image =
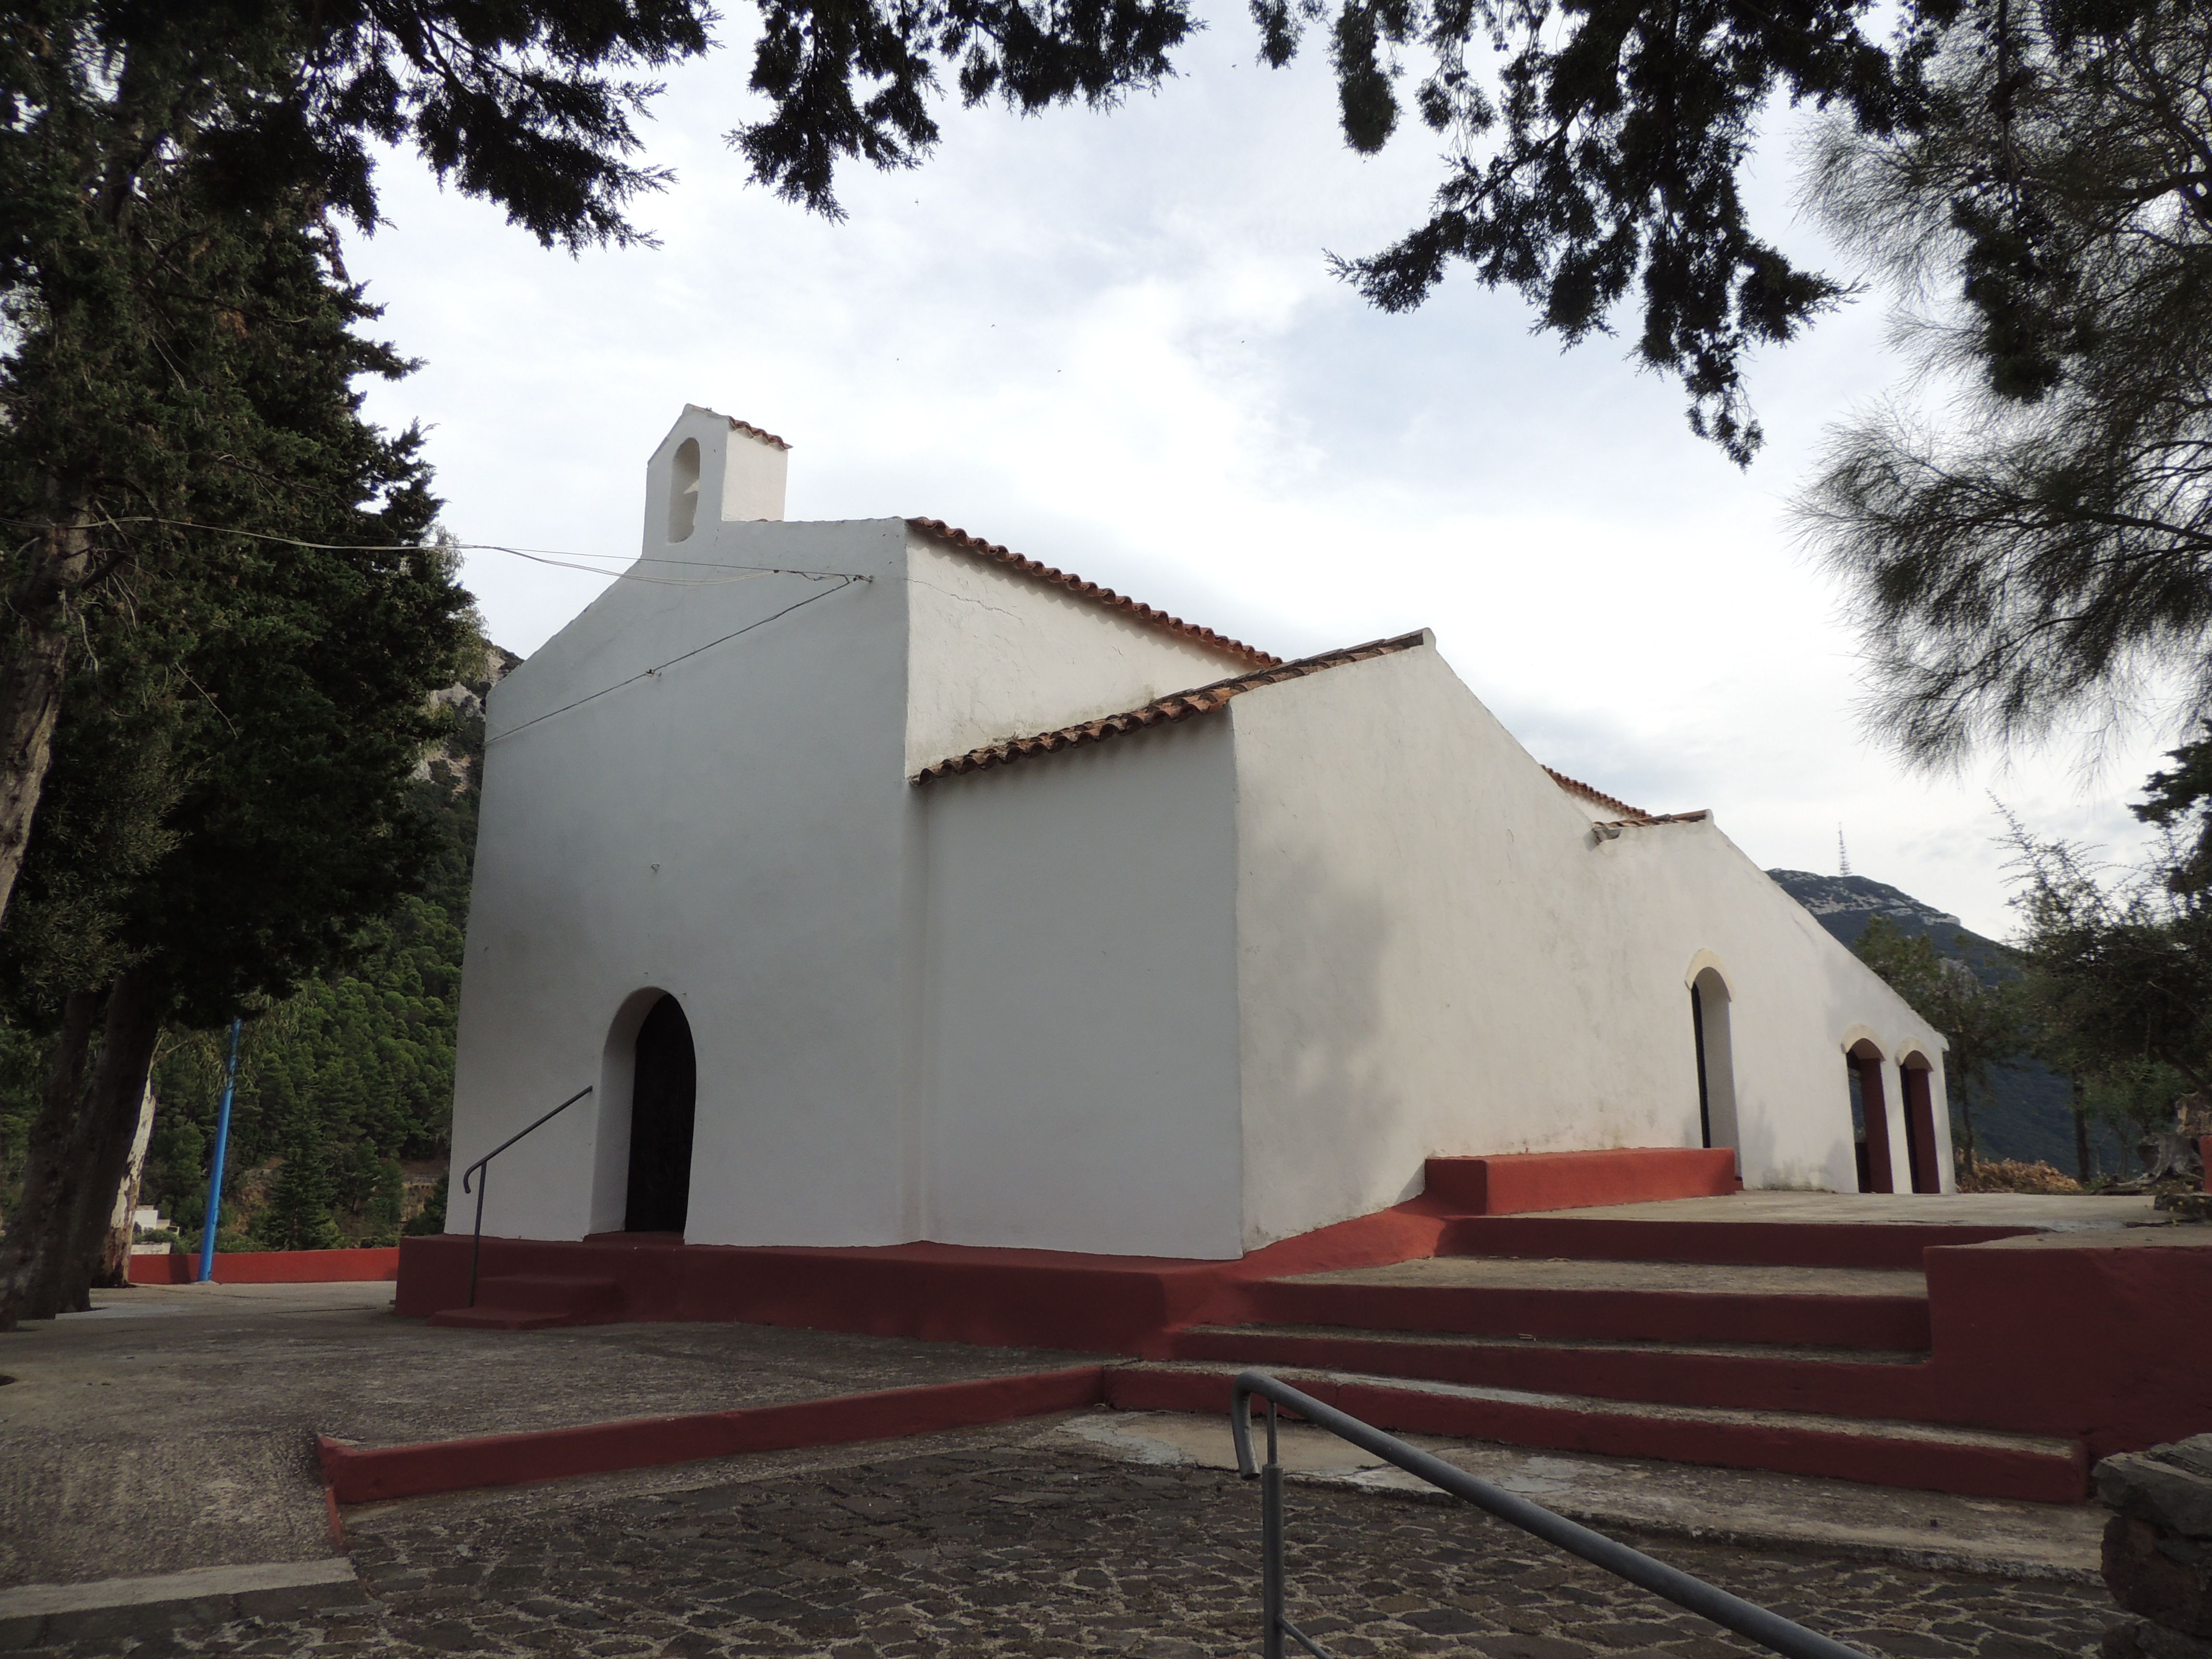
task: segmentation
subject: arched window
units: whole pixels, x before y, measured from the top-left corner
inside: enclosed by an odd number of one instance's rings
[[[672,544],[688,540],[696,526],[702,465],[700,446],[696,439],[686,439],[678,447],[672,461],[668,514],[667,540]]]

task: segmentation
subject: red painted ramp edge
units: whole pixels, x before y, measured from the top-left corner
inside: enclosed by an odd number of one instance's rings
[[[648,1418],[447,1441],[362,1449],[320,1435],[317,1448],[327,1486],[336,1503],[353,1504],[623,1470],[750,1453],[902,1437],[1096,1405],[1105,1398],[1103,1369],[1093,1365],[719,1412]]]
[[[401,1253],[398,1247],[292,1251],[225,1251],[216,1254],[213,1280],[223,1284],[319,1283],[397,1280]],[[199,1255],[171,1254],[131,1256],[127,1273],[132,1284],[160,1285],[188,1284],[197,1280]]]
[[[1729,1195],[1741,1189],[1733,1148],[1613,1148],[1591,1151],[1429,1158],[1425,1165],[1425,1194],[1465,1213],[1492,1216],[1681,1198]]]

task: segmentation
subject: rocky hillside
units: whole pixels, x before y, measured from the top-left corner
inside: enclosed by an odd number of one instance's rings
[[[1768,875],[1845,945],[1853,945],[1875,915],[1886,916],[1907,935],[1931,937],[1939,953],[1966,962],[1988,983],[2017,972],[2016,958],[2008,946],[1966,929],[1958,917],[1926,904],[1898,888],[1861,876],[1825,876],[1801,871],[1771,870]],[[1986,1157],[2049,1162],[2069,1174],[2076,1173],[2075,1134],[2067,1083],[2042,1065],[2023,1055],[2014,1065],[1993,1068],[1987,1097],[1975,1101],[1979,1148]],[[2099,1170],[2112,1172],[2124,1169],[2118,1140],[2107,1130],[2093,1133],[2093,1154]]]

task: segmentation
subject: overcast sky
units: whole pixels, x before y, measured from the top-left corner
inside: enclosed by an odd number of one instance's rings
[[[1747,475],[1686,431],[1677,388],[1632,368],[1618,340],[1568,351],[1531,334],[1523,302],[1455,278],[1419,313],[1383,317],[1328,274],[1323,253],[1372,252],[1420,218],[1438,172],[1431,143],[1417,129],[1365,161],[1340,147],[1324,63],[1260,69],[1242,9],[1224,9],[1166,88],[1111,113],[944,112],[944,144],[920,171],[845,178],[846,223],[829,225],[751,185],[720,135],[757,115],[747,93],[750,12],[733,7],[721,52],[674,76],[647,131],[651,156],[678,178],[637,213],[661,247],[565,258],[397,161],[385,169],[386,228],[348,254],[419,374],[370,396],[375,418],[422,421],[458,537],[623,560],[637,553],[645,459],[687,400],[751,421],[792,441],[789,518],[937,517],[1265,648],[1293,656],[1427,625],[1461,676],[1540,760],[1654,811],[1704,808],[1760,865],[1834,872],[1840,823],[1855,872],[1894,884],[1990,934],[2011,931],[1993,793],[2040,830],[2129,848],[2140,836],[2124,809],[2166,737],[2142,730],[2086,776],[2070,750],[1989,760],[1955,777],[1916,776],[1865,739],[1855,722],[1856,650],[1829,586],[1791,543],[1785,513],[1829,422],[1897,380],[1879,302],[1862,303],[1755,366],[1753,392],[1770,447]],[[484,553],[465,569],[497,641],[527,654],[594,597],[605,580]],[[1758,187],[1768,231],[1797,251],[1819,246],[1792,215],[1786,132],[1765,147]]]

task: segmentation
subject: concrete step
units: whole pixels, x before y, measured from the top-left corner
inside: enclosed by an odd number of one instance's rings
[[[2080,1440],[1826,1414],[1630,1403],[1585,1395],[1414,1381],[1346,1371],[1270,1368],[1282,1381],[1382,1429],[1556,1449],[1802,1474],[1971,1496],[2053,1503],[2078,1503],[2087,1492],[2087,1455]],[[1229,1409],[1236,1365],[1170,1361],[1108,1368],[1107,1402],[1121,1409],[1219,1413]]]
[[[1595,1261],[1438,1257],[1375,1267],[1263,1281],[1247,1287],[1246,1304],[1254,1323],[1442,1332],[1487,1336],[1796,1346],[1922,1352],[1930,1345],[1925,1278],[1907,1271]]]
[[[1747,1344],[1642,1342],[1354,1330],[1334,1326],[1195,1326],[1175,1334],[1169,1351],[1171,1358],[1265,1366],[1290,1365],[1422,1380],[1587,1395],[1656,1404],[1820,1413],[1861,1419],[1921,1419],[1941,1411],[1941,1395],[1928,1370],[1925,1353]]]
[[[508,1274],[480,1279],[474,1305],[441,1310],[431,1316],[428,1322],[439,1327],[511,1330],[538,1329],[568,1325],[609,1322],[620,1317],[624,1302],[618,1282],[611,1278],[541,1274]]]
[[[1928,1248],[1983,1243],[2039,1231],[2026,1225],[1638,1219],[1555,1216],[1471,1216],[1452,1222],[1440,1242],[1441,1255],[1797,1266],[1810,1267],[1918,1269]]]

